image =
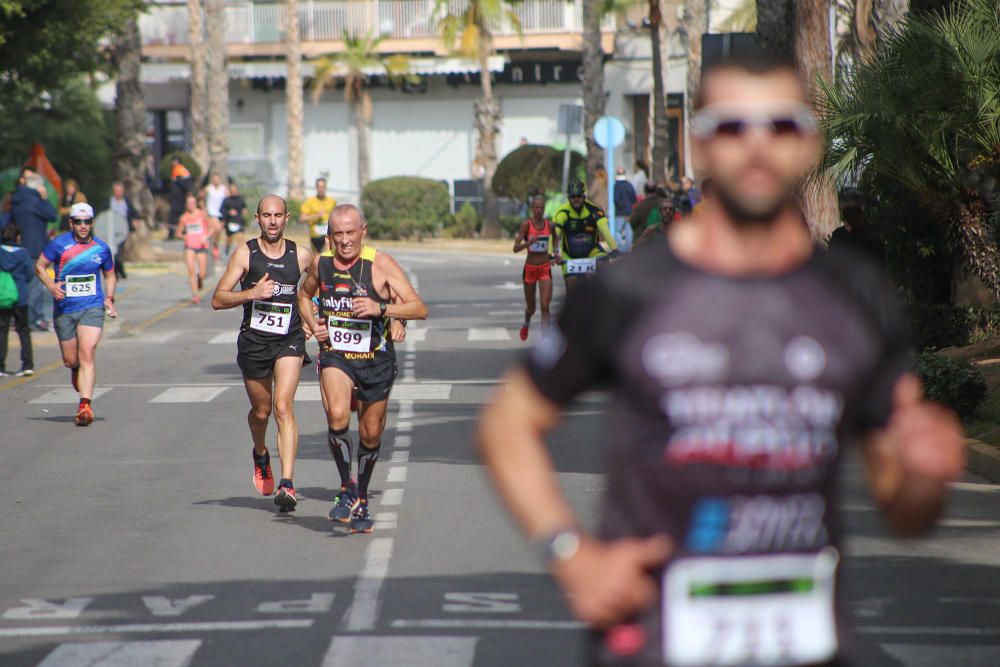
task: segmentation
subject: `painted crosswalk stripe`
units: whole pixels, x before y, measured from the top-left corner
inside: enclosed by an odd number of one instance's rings
[[[374,515],[375,522],[374,527],[377,530],[391,530],[397,528],[398,516],[397,512],[379,512]]]
[[[394,386],[391,397],[393,401],[446,401],[451,399],[452,387],[451,383],[425,383],[413,381],[412,377],[408,379],[404,377]],[[315,384],[303,384],[298,387],[296,394],[296,401],[315,402],[321,401],[320,387]]]
[[[384,506],[397,506],[401,504],[404,492],[404,489],[400,488],[392,488],[382,491],[380,498],[380,504]]]
[[[522,630],[561,630],[574,631],[586,629],[586,624],[578,621],[525,620],[447,619],[397,619],[392,622],[392,628],[450,629]]]
[[[60,645],[37,667],[126,667],[134,665],[155,665],[159,667],[184,667],[189,664],[202,642],[198,640],[159,640],[155,641],[69,643]]]
[[[469,667],[473,664],[478,637],[457,637],[441,636],[437,637],[411,636],[380,637],[374,636],[334,636],[322,663],[322,667],[367,667],[371,665],[391,665],[395,667]]]
[[[161,393],[149,401],[151,403],[197,403],[210,402],[227,389],[227,387],[215,387],[196,386],[192,387],[171,387]]]
[[[405,464],[409,462],[409,458],[410,454],[408,449],[404,449],[402,450],[393,452],[390,463],[397,464]]]
[[[77,404],[80,400],[79,393],[72,389],[72,387],[62,387],[52,390],[30,401],[33,404]],[[95,387],[92,398],[94,400],[101,397],[112,389],[108,387]]]
[[[426,342],[427,329],[423,328],[417,329],[411,327],[407,330],[405,342]]]
[[[881,648],[891,656],[907,667],[938,667],[942,665],[960,665],[980,667],[994,666],[1000,664],[1000,646],[967,645],[940,645],[881,643]]]
[[[498,327],[492,327],[488,328],[469,328],[467,340],[471,342],[490,341],[502,341],[511,340],[511,336],[507,329]]]
[[[397,466],[389,468],[386,480],[389,483],[405,483],[407,476],[407,468],[402,466]]]
[[[153,623],[89,626],[41,626],[10,628],[0,628],[0,638],[13,637],[28,637],[72,635],[99,635],[177,633],[242,631],[257,631],[271,629],[301,629],[313,627],[314,619],[278,619],[274,620],[202,622]]]
[[[240,330],[229,330],[216,335],[208,341],[211,344],[236,344]]]

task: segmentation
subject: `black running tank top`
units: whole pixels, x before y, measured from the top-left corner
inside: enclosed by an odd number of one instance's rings
[[[285,252],[280,258],[274,259],[264,254],[257,238],[246,242],[250,252],[248,273],[241,281],[241,289],[246,290],[252,289],[265,275],[276,283],[273,296],[265,301],[251,301],[243,305],[244,315],[240,330],[243,336],[259,340],[273,340],[301,333],[302,325],[297,302],[297,288],[301,276],[296,243],[285,238]]]
[[[373,248],[365,247],[357,261],[347,271],[335,268],[333,253],[323,253],[319,260],[318,269],[320,285],[320,316],[330,324],[330,343],[334,352],[343,356],[347,360],[365,365],[396,357],[390,334],[389,318],[357,319],[353,317],[352,306],[354,297],[368,297],[378,303],[388,304],[388,300],[381,297],[374,285],[372,275],[375,253]]]

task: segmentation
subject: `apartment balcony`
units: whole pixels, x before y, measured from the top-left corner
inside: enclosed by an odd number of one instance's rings
[[[342,50],[344,33],[357,35],[378,34],[384,37],[379,50],[386,53],[428,53],[445,54],[446,50],[440,39],[434,13],[435,0],[299,0],[299,22],[304,56],[308,58]],[[497,50],[548,49],[579,51],[582,37],[582,0],[524,0],[513,8],[520,22],[520,35],[512,21],[506,20],[492,26]],[[282,56],[286,7],[285,3],[239,0],[228,2],[225,9],[227,52],[230,57]],[[184,1],[154,2],[140,20],[144,56],[152,58],[178,59],[187,57],[188,31],[187,8]],[[612,50],[615,26],[613,16],[604,21],[602,38],[606,51]],[[464,9],[467,0],[451,0],[451,11],[458,13]]]

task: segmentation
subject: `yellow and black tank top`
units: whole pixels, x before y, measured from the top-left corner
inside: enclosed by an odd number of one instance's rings
[[[350,361],[366,363],[395,358],[395,350],[390,334],[390,318],[359,319],[354,317],[352,307],[354,297],[369,297],[377,303],[390,303],[380,295],[374,285],[372,273],[377,250],[366,246],[362,250],[359,257],[348,270],[337,269],[334,264],[334,252],[326,251],[320,257],[318,267],[319,283],[320,317],[326,320],[329,329],[332,351]]]

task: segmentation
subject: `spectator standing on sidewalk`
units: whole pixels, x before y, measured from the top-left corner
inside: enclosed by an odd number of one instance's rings
[[[127,276],[123,257],[124,247],[128,237],[131,233],[144,223],[133,203],[125,194],[125,186],[121,181],[117,181],[112,184],[112,191],[109,201],[108,209],[118,214],[127,222],[125,234],[120,238],[115,238],[115,248],[113,246],[115,271],[117,277],[125,280]]]
[[[637,196],[637,200],[641,200],[645,192],[645,187],[648,182],[648,166],[643,159],[638,159],[635,163],[630,181]]]
[[[633,236],[632,229],[628,222],[637,201],[637,194],[632,184],[627,178],[624,168],[618,168],[613,192],[615,205],[615,230],[620,249],[624,252],[628,252],[632,248]]]
[[[60,221],[59,232],[69,231],[70,227],[69,220],[69,212],[71,207],[77,203],[87,203],[88,200],[85,194],[79,189],[79,185],[76,179],[70,178],[65,182],[64,191],[59,209]]]
[[[48,200],[48,194],[41,177],[30,168],[25,167],[21,171],[18,185],[12,198],[11,221],[20,231],[23,246],[33,261],[37,260],[48,241],[48,222],[58,220],[58,214],[55,208]],[[49,330],[53,326],[46,316],[52,309],[51,295],[38,279],[32,279],[28,286],[28,312],[30,325],[37,330]]]
[[[225,225],[226,241],[225,255],[228,260],[234,244],[238,246],[243,243],[243,229],[249,212],[245,200],[239,193],[239,186],[234,182],[229,184],[228,195],[223,201],[221,206],[223,219]]]
[[[0,271],[10,275],[18,292],[16,302],[8,308],[0,307],[0,377],[10,375],[6,369],[9,329],[12,320],[20,342],[21,369],[15,374],[20,377],[33,375],[33,353],[28,314],[28,286],[35,278],[33,263],[27,251],[20,246],[20,233],[16,225],[11,224],[4,227],[0,235]]]
[[[212,173],[209,184],[203,189],[203,196],[205,208],[208,215],[215,222],[215,226],[218,231],[212,239],[212,253],[214,258],[219,259],[219,241],[221,240],[222,222],[222,205],[228,194],[226,186],[222,182],[221,174],[216,173]]]
[[[191,192],[193,184],[192,176],[188,170],[181,162],[179,158],[175,156],[172,160],[171,176],[169,192],[170,206],[168,220],[168,241],[176,238],[179,219],[185,213],[187,195]]]
[[[587,194],[587,200],[595,204],[606,212],[608,208],[608,175],[605,167],[597,167],[594,178],[591,182]]]

